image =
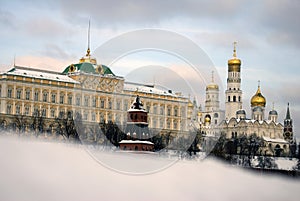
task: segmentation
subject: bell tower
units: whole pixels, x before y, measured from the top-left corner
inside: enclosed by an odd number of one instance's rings
[[[228,73],[227,84],[227,88],[225,92],[225,119],[228,120],[234,117],[236,117],[236,111],[242,109],[242,100],[241,79],[241,60],[237,58],[236,50],[236,46],[237,42],[234,42],[233,57],[232,59],[228,60]]]
[[[284,120],[284,129],[283,136],[284,134],[284,139],[290,142],[293,140],[293,126],[291,117],[289,108],[289,104],[288,102],[286,117]]]

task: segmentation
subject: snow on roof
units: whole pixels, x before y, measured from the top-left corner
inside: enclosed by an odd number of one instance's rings
[[[31,68],[27,67],[22,67],[16,66],[14,67],[3,74],[10,75],[16,75],[26,77],[42,79],[55,81],[59,81],[73,83],[80,83],[75,80],[69,77],[58,72],[44,70]]]
[[[179,95],[177,95],[170,90],[166,89],[163,87],[155,85],[148,85],[136,83],[130,82],[125,82],[124,85],[124,90],[131,91],[135,91],[148,93],[164,95],[177,97]]]
[[[143,144],[147,144],[154,145],[152,142],[148,141],[134,140],[123,140],[118,143],[120,144],[124,143],[131,144],[139,144],[137,143]]]
[[[225,121],[227,124],[231,121],[232,121],[232,119],[236,121],[238,123],[242,121],[245,121],[247,123],[253,123],[258,122],[260,125],[264,123],[267,123],[268,125],[272,123],[273,122],[274,122],[276,126],[281,124],[279,123],[281,122],[275,122],[271,120],[268,120],[258,121],[254,119],[243,119],[232,117],[234,118],[232,118],[229,120],[225,120]]]
[[[289,144],[288,143],[288,142],[283,139],[279,138],[275,138],[273,139],[269,137],[263,136],[263,139],[268,142],[279,143]]]
[[[246,123],[252,122],[253,123],[257,120],[252,119],[248,119],[244,121],[248,122]]]
[[[130,112],[146,112],[146,110],[144,109],[133,109],[131,108],[127,111]]]

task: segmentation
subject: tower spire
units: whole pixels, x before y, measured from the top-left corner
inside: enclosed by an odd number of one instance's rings
[[[14,56],[13,66],[15,67],[16,65],[16,53]]]
[[[286,117],[286,119],[291,119],[289,107],[289,103],[288,103]]]
[[[86,57],[90,56],[90,20],[89,18],[88,29],[88,47],[86,56],[88,56]]]
[[[214,83],[214,71],[212,71],[211,80],[212,83]]]
[[[233,51],[233,57],[237,57],[236,51],[236,47],[237,43],[235,40],[233,43],[234,48]]]

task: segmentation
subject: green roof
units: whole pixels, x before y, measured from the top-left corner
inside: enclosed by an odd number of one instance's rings
[[[108,74],[115,75],[111,70],[110,68],[104,65],[94,65],[90,63],[85,62],[83,63],[72,64],[67,67],[66,68],[62,73],[64,74],[68,74],[69,72],[69,70],[72,65],[75,67],[77,72],[82,72],[95,74],[99,74],[96,70],[97,67],[99,66],[103,67],[102,68],[101,74]]]

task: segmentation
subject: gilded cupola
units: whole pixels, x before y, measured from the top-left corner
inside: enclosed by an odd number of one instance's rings
[[[265,107],[266,105],[266,98],[262,95],[259,84],[258,87],[257,91],[253,97],[251,99],[251,107],[262,106],[260,107]]]
[[[228,71],[231,72],[240,72],[241,60],[237,58],[236,50],[236,46],[237,42],[234,42],[233,58],[229,59],[228,62]]]

